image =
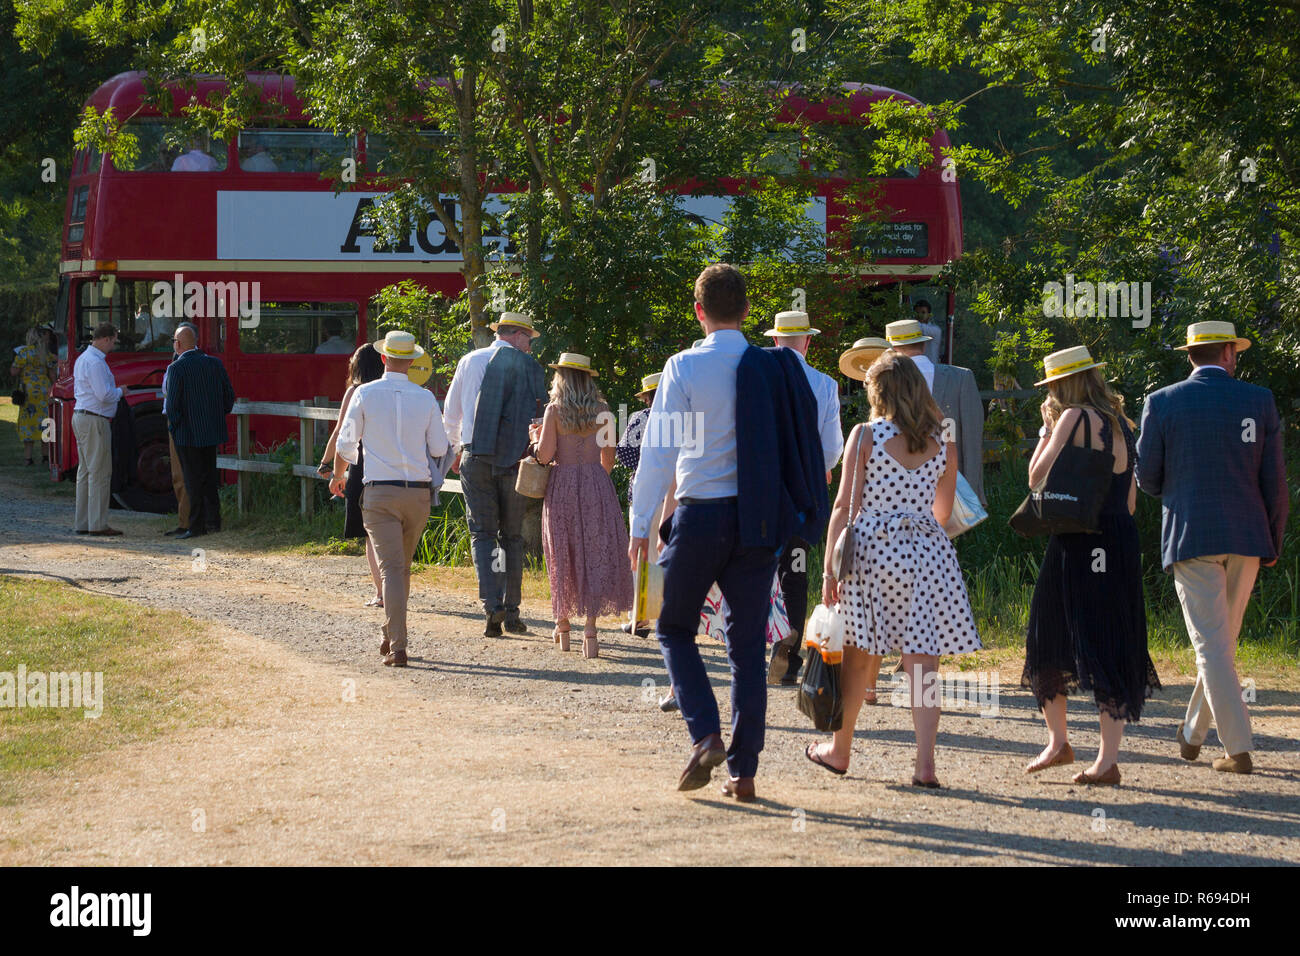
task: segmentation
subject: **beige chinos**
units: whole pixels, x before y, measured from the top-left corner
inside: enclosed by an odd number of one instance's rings
[[[363,524],[374,549],[381,576],[385,622],[383,632],[392,652],[405,651],[407,646],[407,606],[409,594],[411,562],[427,523],[431,508],[431,494],[429,489],[365,483],[362,499]]]
[[[79,461],[76,478],[75,530],[82,532],[104,530],[107,526],[112,473],[112,442],[111,423],[109,419],[85,412],[73,412],[72,427],[76,440]]]
[[[1260,565],[1260,558],[1222,554],[1195,558],[1174,563],[1172,569],[1187,628],[1196,656],[1198,676],[1188,706],[1183,727],[1183,738],[1193,746],[1202,746],[1213,721],[1221,743],[1230,756],[1253,751],[1250,719],[1235,666],[1235,657],[1244,615]]]

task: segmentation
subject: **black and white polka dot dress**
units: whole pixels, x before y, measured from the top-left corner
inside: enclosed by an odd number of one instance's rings
[[[867,652],[880,655],[895,652],[936,655],[957,655],[980,650],[981,646],[954,547],[932,513],[937,485],[946,465],[946,447],[915,469],[906,469],[884,449],[885,442],[901,433],[891,421],[879,420],[870,423],[873,443],[862,491],[861,509],[855,522],[853,569],[841,584],[840,609],[845,619],[845,642]]]

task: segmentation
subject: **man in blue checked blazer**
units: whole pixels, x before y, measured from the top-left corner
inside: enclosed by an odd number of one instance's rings
[[[234,392],[221,360],[199,351],[193,327],[181,325],[174,335],[175,352],[180,356],[168,369],[165,401],[168,425],[180,459],[185,485],[190,502],[189,528],[185,533],[176,535],[177,539],[187,539],[220,530],[216,449],[230,440],[226,419],[234,404]]]
[[[1184,721],[1177,734],[1183,758],[1194,762],[1213,722],[1228,756],[1214,760],[1214,770],[1250,774],[1252,742],[1250,720],[1235,667],[1235,653],[1244,615],[1260,565],[1272,566],[1278,558],[1289,507],[1279,417],[1271,391],[1234,379],[1238,354],[1250,346],[1250,341],[1237,336],[1231,322],[1198,322],[1188,328],[1186,346],[1193,369],[1188,379],[1150,394],[1145,401],[1137,447],[1136,478],[1143,491],[1162,499],[1162,557],[1164,569],[1172,572],[1197,662],[1198,675]]]

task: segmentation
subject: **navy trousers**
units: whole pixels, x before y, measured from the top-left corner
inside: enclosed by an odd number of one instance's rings
[[[739,545],[737,504],[735,498],[692,504],[680,503],[672,516],[670,535],[660,559],[664,572],[663,601],[657,624],[658,638],[675,694],[693,743],[720,731],[720,718],[716,700],[696,642],[701,609],[712,583],[717,582],[728,605],[726,644],[732,679],[732,735],[728,752],[728,769],[732,777],[754,777],[764,743],[766,702],[766,628],[777,552],[769,548],[744,548]]]

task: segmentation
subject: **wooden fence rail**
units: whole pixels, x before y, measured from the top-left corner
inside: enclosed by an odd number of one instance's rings
[[[288,467],[288,471],[300,479],[300,514],[310,518],[314,509],[314,490],[311,482],[328,480],[318,472],[314,461],[315,421],[335,422],[341,411],[324,397],[320,396],[312,400],[302,400],[296,403],[256,402],[238,398],[230,413],[237,417],[237,447],[235,456],[217,456],[217,468],[237,472],[237,510],[243,515],[248,497],[248,473],[285,474],[287,464],[252,456],[249,416],[255,415],[289,417],[299,419],[299,462]],[[459,480],[447,478],[439,491],[463,493]]]

